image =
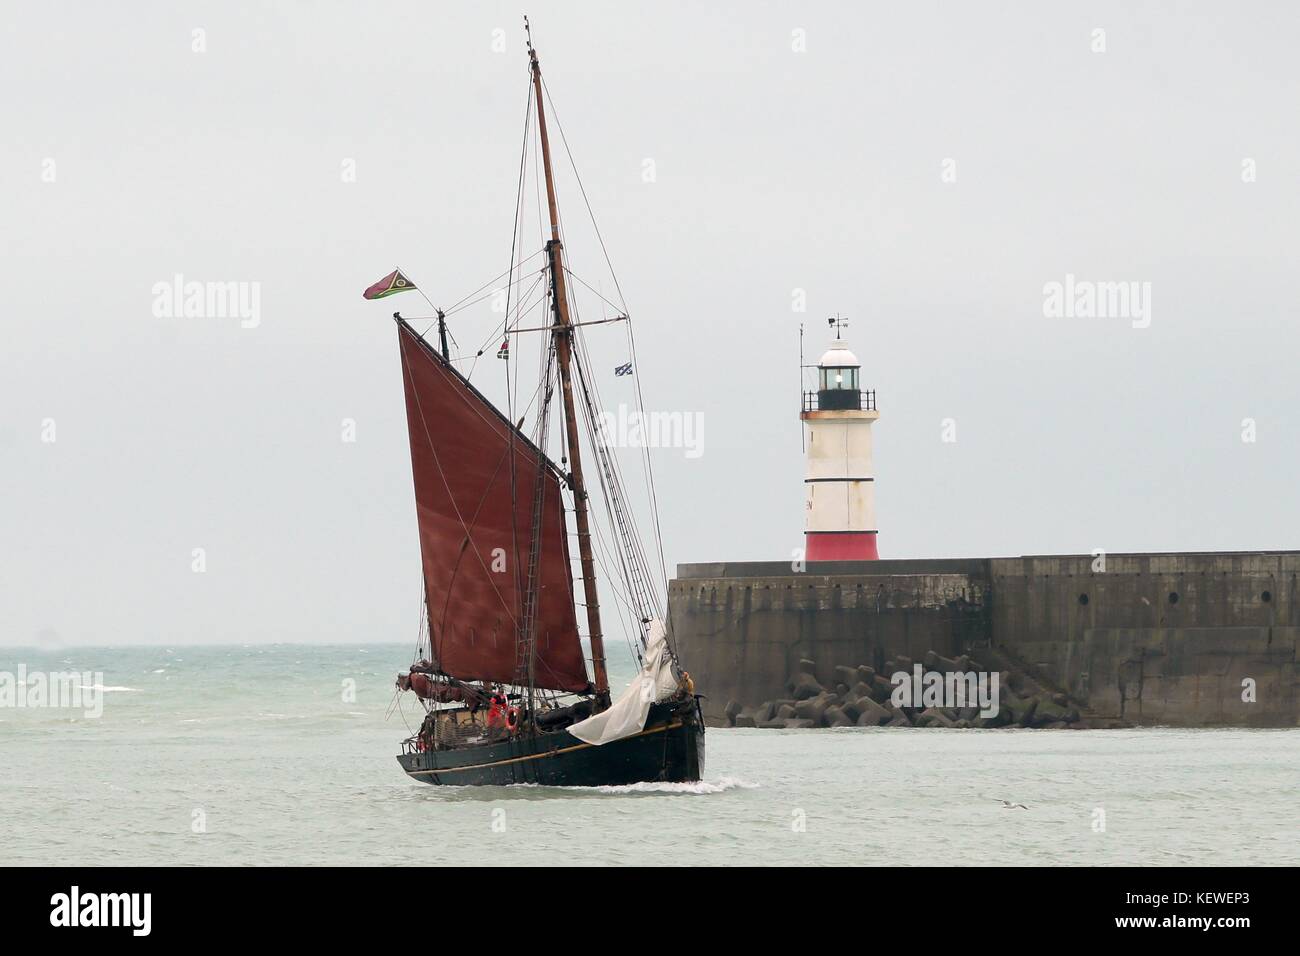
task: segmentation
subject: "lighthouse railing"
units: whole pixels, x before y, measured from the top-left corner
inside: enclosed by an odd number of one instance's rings
[[[833,397],[828,399],[823,407],[820,391],[803,391],[802,396],[802,411],[807,412],[823,410],[848,410],[877,411],[875,390],[863,390],[856,392],[857,400],[855,405],[852,391],[833,389],[826,392]]]

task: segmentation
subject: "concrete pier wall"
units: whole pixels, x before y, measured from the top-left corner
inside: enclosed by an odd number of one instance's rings
[[[783,696],[787,679],[801,657],[815,660],[820,681],[830,681],[833,666],[867,663],[879,668],[896,654],[918,659],[929,649],[950,657],[992,646],[1099,717],[1178,726],[1295,726],[1300,724],[1300,670],[1297,665],[1300,618],[1296,604],[1300,552],[1106,555],[1104,570],[1095,570],[1092,555],[945,560],[812,563],[799,573],[786,562],[681,565],[670,589],[674,635],[681,657],[707,699],[706,714],[717,719],[729,699],[749,705]],[[1245,680],[1254,681],[1255,702],[1242,701]]]

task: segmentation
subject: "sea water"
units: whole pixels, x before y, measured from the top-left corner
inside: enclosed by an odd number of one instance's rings
[[[1300,864],[1300,729],[1067,731],[863,729],[789,731],[709,729],[705,780],[697,784],[649,784],[609,788],[434,787],[408,779],[393,758],[421,716],[410,694],[395,699],[393,679],[412,657],[408,645],[0,649],[0,673],[87,672],[102,690],[102,715],[93,717],[86,708],[0,706],[0,863],[47,865],[118,864],[459,864],[486,859],[532,864],[940,864]],[[614,674],[620,687],[632,672],[622,663]]]

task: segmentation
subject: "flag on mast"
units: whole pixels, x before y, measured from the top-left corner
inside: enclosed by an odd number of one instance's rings
[[[416,285],[407,278],[399,270],[395,270],[365,290],[363,297],[368,300],[378,299],[393,294],[417,289]]]

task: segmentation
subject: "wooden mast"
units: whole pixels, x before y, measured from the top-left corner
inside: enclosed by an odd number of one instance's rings
[[[575,411],[571,374],[573,324],[569,312],[555,190],[544,109],[540,65],[531,41],[531,35],[525,18],[529,52],[551,226],[551,238],[547,246],[552,285],[553,333],[561,384],[577,531],[596,694],[603,700],[608,701],[609,688],[592,547],[587,494],[583,477],[578,427]]]

